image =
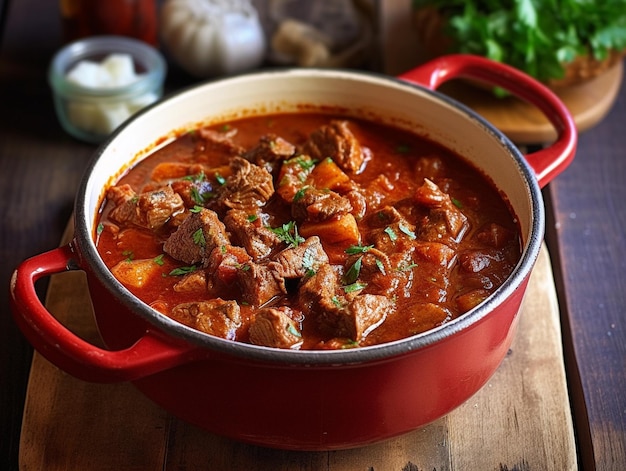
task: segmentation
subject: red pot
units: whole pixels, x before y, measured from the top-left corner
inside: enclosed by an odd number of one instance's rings
[[[577,140],[574,122],[564,105],[544,86],[510,67],[473,56],[450,56],[437,59],[398,78],[358,72],[307,69],[260,72],[203,84],[181,92],[141,113],[101,146],[81,184],[75,206],[75,238],[67,245],[22,262],[10,282],[15,320],[36,349],[60,368],[86,381],[132,381],[140,391],[174,415],[210,431],[242,441],[284,449],[317,450],[347,448],[371,443],[413,430],[443,416],[467,400],[491,377],[509,349],[517,324],[519,308],[544,235],[544,210],[540,189],[573,159]],[[513,274],[495,294],[478,307],[440,328],[393,343],[343,351],[287,351],[232,342],[211,337],[170,320],[136,299],[114,278],[99,257],[93,241],[94,223],[105,187],[157,143],[176,130],[253,113],[294,110],[303,107],[340,107],[362,117],[370,116],[426,135],[475,163],[506,194],[520,222],[523,242],[522,258]],[[464,76],[502,86],[539,107],[557,129],[558,140],[546,149],[523,156],[505,136],[466,107],[434,91],[443,81]],[[75,268],[86,272],[99,330],[109,349],[105,351],[80,339],[56,321],[35,296],[34,281],[44,276]]]

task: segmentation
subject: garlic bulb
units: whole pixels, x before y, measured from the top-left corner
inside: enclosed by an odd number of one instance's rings
[[[160,11],[160,34],[165,47],[174,61],[190,74],[200,78],[237,73],[254,68],[264,60],[266,44],[265,35],[256,10],[249,0],[165,0]]]

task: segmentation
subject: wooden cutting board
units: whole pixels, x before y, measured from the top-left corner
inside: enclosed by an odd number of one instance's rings
[[[20,469],[24,471],[171,470],[285,471],[430,470],[442,471],[491,470],[575,470],[577,466],[573,427],[563,363],[558,307],[548,253],[544,246],[530,281],[516,337],[508,355],[490,381],[470,400],[447,416],[429,425],[397,438],[359,449],[328,452],[299,452],[274,450],[235,442],[209,433],[176,419],[149,401],[129,384],[91,384],[74,378],[56,368],[38,354],[34,356],[26,400],[20,448]],[[52,276],[45,305],[59,320],[78,334],[99,344],[83,272],[69,272]]]

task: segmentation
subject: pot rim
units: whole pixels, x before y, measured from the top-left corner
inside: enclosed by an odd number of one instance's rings
[[[180,89],[138,112],[133,118],[122,125],[96,150],[83,175],[75,201],[74,241],[77,246],[81,263],[111,294],[134,313],[161,332],[200,347],[244,359],[291,365],[334,365],[367,363],[389,359],[393,357],[426,348],[464,331],[490,314],[519,288],[530,274],[540,251],[545,229],[545,218],[542,194],[535,173],[518,148],[500,131],[483,117],[465,105],[450,97],[421,85],[376,72],[339,69],[298,68],[277,68],[270,70],[250,72],[211,81],[202,82]],[[87,190],[94,168],[109,146],[129,124],[163,103],[200,88],[216,83],[261,77],[279,77],[294,75],[309,76],[317,74],[329,78],[342,76],[357,79],[366,77],[383,85],[387,82],[397,87],[404,87],[409,91],[417,89],[436,102],[450,106],[478,125],[487,133],[495,137],[512,157],[526,185],[531,202],[531,219],[529,237],[523,244],[521,257],[512,273],[492,295],[476,307],[450,322],[416,335],[381,344],[342,350],[289,350],[254,345],[211,336],[177,322],[155,310],[136,297],[115,278],[100,258],[92,238],[92,229],[96,219],[90,221],[86,203]]]

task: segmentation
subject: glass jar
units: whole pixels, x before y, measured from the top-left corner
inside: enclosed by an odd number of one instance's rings
[[[131,38],[116,36],[96,36],[74,42],[61,49],[54,57],[49,68],[48,79],[53,92],[54,105],[59,120],[63,128],[71,135],[87,142],[99,143],[106,139],[116,128],[142,108],[158,100],[162,95],[166,69],[165,60],[157,50],[144,42]],[[128,69],[126,75],[132,79],[117,83],[102,84],[88,76],[93,85],[78,84],[76,80],[70,79],[69,74],[78,65],[89,65],[87,72],[92,71],[113,56],[121,60],[117,62]]]

